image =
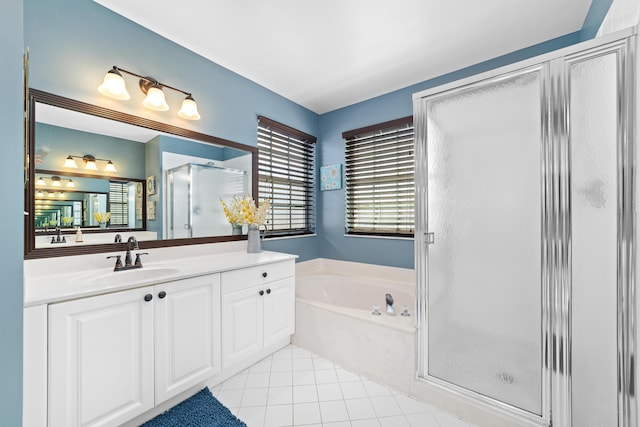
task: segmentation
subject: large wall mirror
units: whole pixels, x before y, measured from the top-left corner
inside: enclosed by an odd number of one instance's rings
[[[28,104],[28,179],[25,188],[25,259],[94,253],[120,250],[129,236],[136,236],[141,248],[149,248],[239,240],[247,237],[232,234],[232,228],[225,218],[220,199],[230,199],[233,195],[257,194],[257,148],[70,99],[30,88]],[[82,242],[75,241],[78,227],[82,232]]]

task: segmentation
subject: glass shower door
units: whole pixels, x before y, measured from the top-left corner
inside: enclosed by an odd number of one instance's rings
[[[428,376],[508,404],[537,415],[542,415],[542,233],[543,119],[544,67],[535,67],[431,96],[426,103],[428,227],[433,239],[428,248],[427,293],[427,368]]]

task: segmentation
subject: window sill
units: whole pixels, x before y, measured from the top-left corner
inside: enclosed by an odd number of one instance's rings
[[[415,237],[393,236],[374,235],[358,234],[344,234],[344,237],[353,238],[361,238],[380,239],[401,240],[413,241]]]
[[[311,234],[307,234],[287,235],[285,236],[267,237],[262,240],[267,242],[270,241],[283,240],[300,238],[313,237],[317,237],[317,233],[313,233]]]

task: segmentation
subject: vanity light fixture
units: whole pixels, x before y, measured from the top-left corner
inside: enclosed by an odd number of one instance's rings
[[[148,108],[157,111],[167,111],[169,107],[166,101],[163,89],[166,88],[182,93],[186,96],[178,113],[179,117],[189,120],[198,120],[202,117],[198,114],[197,105],[194,100],[191,93],[182,90],[157,81],[151,77],[139,75],[139,74],[114,66],[107,73],[102,84],[98,87],[99,92],[106,96],[116,99],[122,100],[126,100],[130,99],[122,74],[123,73],[131,75],[139,78],[139,87],[146,96],[143,101],[143,105]]]
[[[71,179],[67,180],[65,185],[65,180],[55,175],[48,178],[49,184],[47,184],[47,180],[42,176],[38,176],[36,183],[39,186],[46,186],[48,185],[57,187],[61,187],[64,185],[70,188],[75,187],[75,183]],[[42,196],[40,189],[37,195]]]
[[[59,176],[52,176],[51,179],[51,185],[53,186],[60,187],[61,185],[61,180]]]
[[[84,169],[98,171],[97,161],[102,161],[106,162],[103,170],[106,172],[118,172],[114,164],[111,160],[107,159],[101,159],[97,158],[89,154],[85,154],[87,155],[81,156],[69,155],[65,160],[63,167],[70,168],[77,168],[78,166],[74,158],[82,159],[84,165]],[[73,186],[72,184],[67,186]]]

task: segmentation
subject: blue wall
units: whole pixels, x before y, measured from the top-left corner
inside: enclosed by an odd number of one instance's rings
[[[599,27],[607,12],[612,0],[594,0],[582,31],[574,33],[435,78],[350,106],[321,115],[320,117],[318,138],[321,142],[318,155],[319,165],[344,163],[344,143],[341,132],[412,115],[412,94],[421,91],[565,47],[592,38],[595,34],[593,27]],[[353,261],[408,268],[414,268],[414,244],[412,239],[398,239],[355,237],[346,237],[344,227],[344,213],[345,197],[344,190],[317,192],[318,200],[317,231],[319,238],[319,255],[325,258]]]
[[[83,0],[24,0],[24,44],[30,48],[32,60],[30,86],[48,92],[159,121],[252,146],[257,144],[257,116],[262,115],[313,135],[318,134],[318,115],[262,87],[163,38],[91,1]],[[144,96],[137,88],[137,80],[124,76],[132,99],[128,101],[116,101],[100,95],[97,90],[105,74],[114,65],[155,78],[170,85],[193,92],[203,120],[193,122],[182,120],[176,114],[183,96],[172,91],[165,91],[171,110],[167,112],[155,112],[140,106]],[[264,242],[265,249],[293,252],[308,260],[318,256],[315,236],[276,242]],[[157,217],[156,224],[161,224],[161,217]],[[154,200],[160,202],[158,195]]]
[[[2,236],[2,255],[0,265],[2,269],[2,280],[0,280],[0,426],[20,426],[22,417],[22,358],[23,246],[23,175],[22,171],[23,145],[22,109],[23,103],[22,80],[23,31],[22,0],[3,0],[0,16],[0,64],[2,64],[2,96],[0,96],[0,129],[2,129],[0,144],[0,179],[3,184],[2,196],[5,203],[0,212],[0,236]]]

